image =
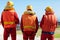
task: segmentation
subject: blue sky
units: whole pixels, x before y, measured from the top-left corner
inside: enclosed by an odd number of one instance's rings
[[[55,14],[57,17],[58,21],[60,21],[60,0],[12,0],[13,3],[14,1],[14,7],[19,17],[19,19],[20,19],[23,13],[26,9],[27,4],[28,5],[32,5],[33,7],[34,12],[35,11],[37,16],[39,20],[40,21],[42,17],[45,12],[45,8],[48,6],[51,6],[54,10]],[[0,17],[3,10],[6,5],[6,3],[9,1],[7,0],[0,0]]]

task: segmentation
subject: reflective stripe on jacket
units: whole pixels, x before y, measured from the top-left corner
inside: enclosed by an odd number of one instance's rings
[[[4,22],[5,26],[7,24],[15,24],[15,22]]]
[[[36,27],[30,26],[25,26],[24,25],[23,30],[26,31],[26,29],[35,31],[36,29]]]
[[[35,15],[28,13],[27,15],[26,11],[22,16],[21,23],[21,29],[24,31],[37,31],[38,27],[38,23],[36,15]]]
[[[8,11],[4,11],[2,12],[1,21],[4,28],[12,28],[16,27],[16,24],[19,23],[18,16],[17,17],[16,12]]]

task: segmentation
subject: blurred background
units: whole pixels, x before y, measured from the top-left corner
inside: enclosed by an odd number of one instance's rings
[[[55,38],[60,38],[60,0],[11,0],[14,3],[14,8],[15,8],[15,10],[17,12],[20,21],[21,20],[21,17],[23,13],[26,10],[26,7],[27,5],[32,5],[33,6],[33,11],[35,12],[38,18],[38,20],[39,22],[38,22],[40,24],[40,22],[42,17],[44,15],[45,12],[45,9],[47,6],[51,6],[53,9],[58,21],[58,25],[56,31],[55,31]],[[2,33],[3,32],[3,28],[1,24],[1,14],[5,7],[6,6],[6,4],[9,0],[0,0],[0,29],[1,30],[0,33]],[[17,33],[18,35],[22,34],[22,32],[20,31],[20,24],[17,25]],[[41,29],[39,28],[38,32],[37,32],[37,37],[39,37],[41,35]],[[0,35],[1,35],[1,34]],[[1,37],[0,38],[1,38]]]

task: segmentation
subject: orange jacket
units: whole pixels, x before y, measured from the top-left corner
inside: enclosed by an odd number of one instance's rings
[[[38,28],[38,20],[35,14],[34,16],[32,13],[32,15],[28,12],[29,13],[25,13],[22,15],[21,22],[21,27],[22,31],[35,31],[36,32]]]
[[[42,31],[49,32],[54,32],[57,26],[57,22],[56,18],[54,14],[45,14],[47,15],[43,15],[43,17],[40,23],[40,27],[42,28]]]
[[[17,26],[15,25],[19,23],[19,21],[18,17],[16,13],[17,12],[14,12],[6,10],[7,11],[3,11],[2,14],[1,18],[1,22],[4,28],[13,28]]]

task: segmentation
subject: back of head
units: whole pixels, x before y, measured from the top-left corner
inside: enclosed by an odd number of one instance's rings
[[[13,5],[14,7],[14,5],[12,1],[8,1],[4,10],[14,10]]]
[[[46,14],[53,14],[54,12],[51,6],[47,6],[45,10],[46,12]]]
[[[23,13],[25,14],[34,15],[36,13],[33,12],[32,5],[28,5],[26,9],[28,10]]]
[[[32,12],[33,7],[32,9],[32,5],[28,5],[27,8],[27,10],[31,10]]]
[[[35,12],[31,11],[25,11],[24,14],[35,15]]]
[[[14,6],[14,5],[12,1],[8,1],[7,4],[7,6]]]

